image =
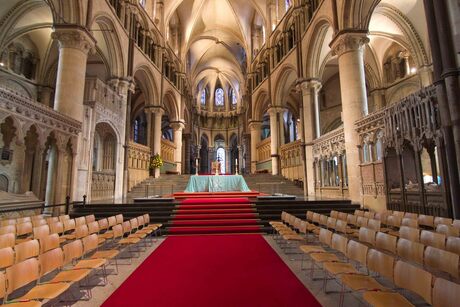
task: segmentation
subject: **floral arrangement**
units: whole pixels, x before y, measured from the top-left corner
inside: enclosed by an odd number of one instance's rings
[[[159,167],[163,166],[163,161],[160,155],[158,153],[151,157],[150,164],[150,169],[161,168]]]

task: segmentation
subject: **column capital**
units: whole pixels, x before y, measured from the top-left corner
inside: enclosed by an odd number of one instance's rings
[[[60,49],[65,48],[71,48],[79,50],[87,54],[95,48],[96,41],[92,35],[84,28],[79,26],[73,25],[54,25],[54,31],[51,36],[54,39],[58,41]]]
[[[150,112],[154,114],[161,114],[158,116],[162,116],[165,112],[164,108],[160,106],[145,106],[145,110],[149,110],[147,111]]]
[[[369,42],[368,33],[367,31],[351,31],[353,32],[345,31],[341,31],[335,36],[329,45],[335,55],[339,57],[344,54],[348,52],[360,50],[364,47],[363,46]]]
[[[175,131],[182,130],[185,128],[185,123],[182,121],[173,121],[175,122],[170,122],[170,124],[171,128]]]
[[[255,130],[261,127],[262,125],[262,121],[254,120],[249,120],[249,122],[248,126],[250,130]]]
[[[283,112],[285,108],[281,107],[282,106],[277,106],[269,105],[269,109],[267,110],[270,116],[273,116],[277,114],[278,113]]]
[[[304,96],[312,93],[310,92],[314,89],[315,93],[319,92],[322,87],[322,85],[321,80],[320,80],[316,78],[310,78],[308,79],[302,79],[297,81],[297,86],[298,90],[300,90]]]

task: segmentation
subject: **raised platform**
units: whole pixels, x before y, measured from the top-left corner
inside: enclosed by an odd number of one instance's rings
[[[175,193],[171,195],[167,195],[170,196],[178,200],[184,199],[195,198],[219,198],[223,197],[228,198],[237,198],[241,197],[254,198],[261,195],[267,195],[261,193],[257,191],[252,191],[248,192],[195,192],[191,193],[187,192],[183,192]]]

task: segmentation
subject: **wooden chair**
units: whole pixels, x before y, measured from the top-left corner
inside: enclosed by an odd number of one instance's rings
[[[459,278],[459,255],[451,252],[428,246],[425,251],[424,256],[424,261],[425,265],[442,272],[448,273],[450,275],[455,278]]]
[[[435,217],[434,220],[434,227],[435,227],[439,224],[451,225],[453,222],[452,218],[439,217]]]
[[[339,262],[343,261],[338,256],[345,256],[347,252],[348,239],[344,236],[337,234],[333,234],[331,241],[331,247],[335,252],[313,252],[309,254],[311,260],[310,275],[313,280],[313,278],[315,269],[315,265],[322,268],[323,263],[330,262]]]
[[[330,215],[331,218],[333,218],[337,219],[338,217],[339,212],[335,210],[331,210]]]
[[[59,217],[49,217],[45,219],[48,225],[50,225],[54,223],[59,222]]]
[[[86,219],[83,215],[82,217],[79,217],[75,218],[75,223],[76,227],[84,225],[86,225]]]
[[[448,237],[447,239],[446,246],[446,250],[450,252],[456,253],[456,254],[460,255],[460,238],[458,237]]]
[[[64,224],[61,222],[54,222],[49,225],[50,227],[50,234],[56,234],[60,237],[59,238],[60,243],[66,242],[67,238],[64,234]]]
[[[14,247],[15,243],[15,238],[16,238],[14,233],[8,233],[0,235],[0,248],[10,247]]]
[[[460,219],[455,219],[452,224],[452,226],[460,230]]]
[[[392,254],[396,254],[397,250],[397,237],[396,237],[382,232],[378,232],[376,235],[376,243],[375,245],[378,249],[392,253]]]
[[[0,221],[0,227],[8,226],[12,225],[16,225],[17,224],[16,219],[8,219]]]
[[[397,287],[403,288],[415,293],[422,297],[426,303],[431,304],[432,302],[432,275],[428,272],[420,268],[403,261],[397,261],[394,270],[394,282]],[[373,306],[413,306],[406,298],[397,292],[381,291],[366,291],[363,295],[363,299],[369,304]]]
[[[377,232],[376,231],[365,227],[361,227],[359,230],[359,234],[358,238],[360,242],[365,243],[368,245],[373,246],[375,246],[376,240],[376,236]]]
[[[118,224],[122,224],[124,220],[124,219],[122,214],[119,214],[115,216],[116,220],[117,225]]]
[[[76,223],[74,219],[68,219],[63,221],[63,233],[61,236],[61,237],[66,239],[67,240],[71,240],[75,239],[75,234],[74,232],[76,228]]]
[[[460,231],[459,229],[449,225],[443,224],[438,224],[436,227],[436,232],[439,233],[446,235],[446,237],[452,236],[457,237],[460,235]]]
[[[418,215],[417,213],[405,212],[404,217],[405,218],[413,219],[417,220],[418,219]]]
[[[38,307],[42,306],[41,302],[32,300],[28,301],[18,302],[8,302],[8,306],[11,307]],[[0,299],[6,296],[6,287],[7,283],[6,276],[5,272],[0,272]]]
[[[96,221],[95,216],[96,215],[93,214],[85,216],[86,224],[88,224],[92,222],[95,222]]]
[[[32,223],[32,225],[34,228],[37,227],[44,225],[47,225],[47,223],[45,219],[35,219],[31,221]]]
[[[13,249],[13,248],[10,247],[0,248],[0,270],[2,270],[13,265],[14,263],[15,257],[15,253]]]
[[[300,246],[301,251],[305,254],[309,254],[315,252],[325,252],[327,251],[323,248],[331,246],[332,242],[332,238],[333,234],[332,231],[328,230],[324,228],[321,228],[319,234],[319,241],[320,245],[304,245]]]
[[[435,248],[445,249],[446,235],[444,234],[434,232],[426,230],[422,230],[421,234],[420,235],[420,242],[425,245],[430,246],[437,247]]]
[[[395,216],[400,217],[401,219],[405,216],[405,212],[399,211],[393,211],[392,215]]]
[[[307,211],[306,216],[306,220],[309,222],[313,222],[313,218],[314,212],[312,211]]]
[[[9,233],[13,233],[16,237],[16,224],[12,225],[9,225],[0,227],[0,235],[6,234]]]
[[[50,234],[50,235],[42,237],[39,240],[40,250],[40,254],[42,254],[50,250],[55,248],[60,247],[60,242],[58,234]]]
[[[32,221],[31,217],[21,217],[16,219],[17,224],[27,223]]]
[[[335,218],[329,217],[327,220],[326,228],[332,230],[334,230],[336,226],[337,222],[337,219]]]
[[[406,226],[401,226],[399,230],[399,237],[402,238],[407,239],[414,242],[420,242],[420,231],[419,229]]]
[[[105,238],[99,234],[100,230],[99,225],[99,223],[95,221],[91,222],[90,221],[87,225],[89,234],[96,234],[98,237],[98,244],[101,245],[105,243],[106,242],[106,238]]]
[[[423,244],[415,242],[402,238],[400,238],[397,243],[397,255],[403,259],[409,261],[417,263],[423,265],[424,261],[424,250],[425,246]]]
[[[404,217],[401,222],[401,226],[406,226],[414,228],[419,228],[418,220],[416,219],[405,217]]]
[[[46,224],[36,227],[33,228],[33,238],[35,239],[39,239],[42,237],[50,235],[50,229],[48,225]]]
[[[15,245],[14,249],[15,253],[15,263],[18,263],[30,258],[39,256],[40,250],[39,241],[37,240],[31,240]]]
[[[418,222],[420,226],[428,227],[429,228],[434,228],[434,216],[420,214],[418,218]]]
[[[348,214],[344,212],[339,212],[338,215],[338,219],[343,221],[347,221],[347,218]]]
[[[460,301],[460,284],[441,278],[436,278],[433,288],[433,297],[432,306],[437,307],[456,306]]]
[[[356,227],[357,225],[357,216],[355,215],[348,214],[347,217],[347,224],[353,227]]]
[[[60,222],[64,223],[65,221],[70,220],[70,216],[68,215],[62,215],[58,217]]]
[[[379,220],[373,219],[369,219],[367,227],[368,228],[378,232],[379,230],[380,232],[381,226],[381,221]]]
[[[370,219],[374,219],[375,215],[375,212],[369,211],[365,211],[363,216],[366,218]]]
[[[16,242],[24,242],[29,240],[32,238],[33,228],[32,222],[24,222],[26,223],[21,223],[16,225]]]
[[[363,217],[365,212],[361,210],[355,210],[354,213],[355,216],[362,216]]]

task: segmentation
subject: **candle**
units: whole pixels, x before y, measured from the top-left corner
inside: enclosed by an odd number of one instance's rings
[[[239,160],[235,159],[235,163],[237,166],[238,162],[238,161]]]
[[[198,165],[198,157],[196,160],[196,165]]]

